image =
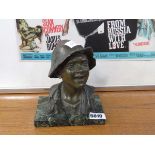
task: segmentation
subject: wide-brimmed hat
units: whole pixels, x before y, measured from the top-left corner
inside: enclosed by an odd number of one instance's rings
[[[70,40],[62,40],[58,42],[57,45],[53,51],[51,62],[51,67],[49,73],[48,77],[49,76],[51,78],[58,78],[58,74],[60,70],[61,69],[62,69],[65,62],[67,62],[67,59],[68,61],[70,57],[78,53],[84,54],[86,55],[88,59],[89,67],[91,69],[96,66],[96,61],[93,57],[93,49],[90,47],[85,47],[87,48],[82,47],[82,45],[76,43]]]

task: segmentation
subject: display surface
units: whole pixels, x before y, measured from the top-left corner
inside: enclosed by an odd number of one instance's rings
[[[49,97],[40,97],[38,104],[37,110],[34,123],[36,127],[45,126],[50,126],[83,125],[100,124],[104,124],[106,119],[100,102],[99,97],[94,95],[94,89],[92,86],[86,85],[89,75],[89,70],[95,67],[96,61],[93,57],[93,49],[90,47],[84,48],[80,45],[70,40],[63,40],[58,42],[56,47],[53,52],[53,57],[51,63],[51,68],[49,74],[49,78],[61,78],[62,82],[51,87],[49,93]]]

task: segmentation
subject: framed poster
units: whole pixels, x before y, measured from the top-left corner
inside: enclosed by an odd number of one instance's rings
[[[155,58],[155,19],[16,19],[18,48],[21,56],[21,60],[51,60],[51,54],[58,41],[64,39],[70,39],[76,41],[80,43],[84,46],[91,46],[94,51],[94,56],[96,59],[113,60],[136,60],[149,60]]]

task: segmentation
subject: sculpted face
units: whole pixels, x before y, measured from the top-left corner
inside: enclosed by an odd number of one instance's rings
[[[89,66],[87,57],[83,54],[79,54],[75,56],[70,59],[65,66],[61,73],[61,75],[63,82],[64,82],[69,85],[73,87],[78,88],[83,87],[86,83],[88,79],[89,73]]]

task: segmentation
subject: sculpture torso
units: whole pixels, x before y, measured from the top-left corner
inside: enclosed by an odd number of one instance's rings
[[[53,126],[72,125],[77,125],[96,124],[103,124],[105,120],[90,120],[89,118],[89,114],[90,112],[103,113],[102,107],[97,96],[93,95],[94,93],[94,88],[91,86],[85,85],[80,101],[75,104],[72,105],[64,101],[62,101],[61,96],[61,92],[62,82],[51,87],[50,90],[49,97],[44,97],[40,99],[37,113],[36,118],[36,126]],[[43,121],[38,121],[41,120]]]

